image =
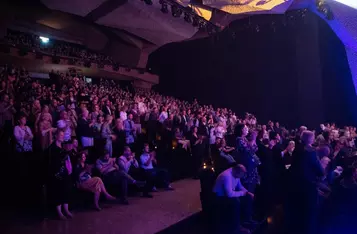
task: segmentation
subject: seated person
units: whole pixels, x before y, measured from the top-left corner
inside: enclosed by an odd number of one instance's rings
[[[165,169],[158,168],[153,166],[153,164],[157,164],[157,161],[155,157],[156,155],[155,151],[151,152],[150,153],[149,145],[145,143],[143,153],[140,157],[141,165],[141,167],[145,173],[145,177],[147,180],[148,186],[150,186],[151,190],[156,191],[157,191],[155,186],[157,181],[163,182],[166,190],[173,190],[173,189],[170,184],[169,175],[167,170]]]
[[[235,149],[232,147],[227,147],[225,143],[225,140],[217,136],[215,144],[211,146],[211,154],[214,161],[215,171],[219,174],[231,166],[235,161],[233,157],[229,154]]]
[[[176,127],[174,135],[174,139],[177,140],[178,143],[181,144],[183,149],[188,150],[190,149],[190,141],[186,139],[185,138],[183,134],[178,127],[177,129]]]
[[[127,184],[128,182],[136,185],[140,187],[144,185],[145,183],[138,181],[135,180],[130,176],[126,173],[119,169],[118,165],[115,163],[115,159],[114,158],[110,158],[109,152],[105,152],[102,157],[97,160],[96,163],[96,167],[99,171],[101,173],[104,184],[108,185],[121,186],[120,190],[121,194],[120,193],[121,198],[120,199],[123,204],[129,204],[127,200]]]
[[[83,152],[79,154],[79,155],[77,164],[75,168],[77,183],[77,187],[82,190],[88,191],[94,193],[94,203],[95,207],[99,212],[101,209],[99,205],[100,194],[102,194],[109,200],[115,200],[116,198],[109,194],[107,191],[101,178],[97,177],[92,177],[92,176],[91,172],[93,168],[92,165],[87,164],[86,161],[86,154]]]
[[[244,188],[240,180],[246,173],[246,169],[243,165],[239,164],[222,172],[217,178],[215,184],[213,188],[213,193],[215,194],[217,219],[217,230],[220,230],[219,233],[249,233],[248,231],[240,226],[240,220],[241,204],[242,200],[238,199],[246,196],[252,198],[255,196]]]
[[[226,160],[229,164],[235,163],[235,161],[231,154],[235,149],[234,147],[227,146],[226,142],[224,138],[222,138],[221,140],[220,149],[219,147],[220,151],[220,156]]]
[[[119,167],[119,171],[120,170],[133,180],[134,180],[129,174],[130,169],[133,165],[134,168],[139,168],[139,166],[138,162],[135,158],[135,154],[131,151],[130,147],[126,146],[124,148],[124,154],[117,159],[117,163]],[[153,198],[151,197],[153,196],[149,194],[149,190],[147,187],[145,190],[144,188],[143,197]]]

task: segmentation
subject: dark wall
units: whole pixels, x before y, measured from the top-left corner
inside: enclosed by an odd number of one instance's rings
[[[190,100],[196,97],[204,103],[231,108],[239,114],[249,111],[256,114],[260,121],[277,120],[288,126],[294,127],[302,124],[314,127],[327,120],[332,120],[341,123],[354,123],[355,115],[350,110],[350,102],[356,100],[352,81],[343,44],[339,41],[337,37],[323,20],[308,11],[301,10],[290,12],[285,15],[259,15],[234,22],[222,32],[212,37],[191,41],[169,44],[162,47],[150,55],[148,65],[160,75],[160,83],[157,89],[167,94]],[[332,101],[332,97],[328,96],[332,89],[338,97]]]

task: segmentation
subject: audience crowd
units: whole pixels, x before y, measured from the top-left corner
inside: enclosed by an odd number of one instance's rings
[[[354,166],[355,139],[357,135],[355,127],[347,126],[341,129],[334,124],[321,124],[320,128],[310,131],[304,126],[294,130],[289,130],[271,121],[266,124],[259,123],[254,115],[247,113],[242,119],[226,108],[214,108],[209,105],[202,105],[196,100],[189,102],[147,91],[128,92],[113,81],[101,79],[97,84],[90,84],[76,75],[52,73],[50,83],[31,79],[24,70],[7,65],[1,67],[0,104],[0,114],[1,142],[3,146],[14,146],[8,151],[9,165],[18,165],[17,180],[14,186],[46,185],[51,203],[56,209],[59,218],[64,219],[73,217],[69,207],[73,187],[93,194],[93,205],[98,210],[102,209],[99,204],[101,195],[108,200],[117,200],[127,205],[128,184],[142,193],[143,197],[152,198],[152,193],[161,188],[172,191],[170,183],[170,171],[162,167],[154,149],[163,148],[164,155],[179,147],[190,159],[183,164],[191,167],[192,176],[197,178],[204,162],[212,161],[218,178],[213,189],[218,207],[225,208],[224,213],[234,212],[231,218],[241,213],[239,220],[235,219],[233,227],[227,224],[227,218],[223,223],[230,234],[233,229],[243,232],[257,224],[257,220],[272,214],[280,204],[284,205],[288,233],[316,233],[319,223],[328,224],[329,228],[322,233],[327,233],[339,224],[344,224],[356,216],[348,210],[356,208],[353,195],[357,193],[357,172]],[[25,35],[18,43],[33,43]],[[63,47],[62,53],[69,52]],[[28,180],[36,182],[26,184]],[[223,228],[219,233],[225,233]]]
[[[13,46],[23,48],[30,49],[34,52],[40,52],[54,56],[65,57],[69,57],[77,59],[83,61],[90,62],[102,65],[113,65],[116,63],[112,57],[99,53],[92,51],[85,47],[81,45],[63,41],[54,39],[52,39],[47,42],[42,41],[38,35],[26,33],[10,30],[8,30],[7,34],[4,40],[4,42]]]

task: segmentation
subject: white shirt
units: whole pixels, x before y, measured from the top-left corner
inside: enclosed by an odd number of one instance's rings
[[[123,121],[127,120],[127,113],[123,111],[121,111],[120,114],[120,119]]]
[[[232,175],[232,168],[229,168],[221,173],[217,178],[214,186],[213,191],[217,196],[224,197],[240,197],[245,195],[243,194],[247,191],[243,186],[239,178],[234,178]]]
[[[138,107],[140,115],[146,112],[145,108],[145,104],[143,102],[139,102],[138,105]]]
[[[71,140],[71,133],[72,133],[71,131],[70,124],[68,120],[67,121],[65,120],[60,120],[58,121],[57,122],[57,127],[61,129],[64,129],[64,141],[68,141]]]
[[[145,165],[149,159],[150,158],[150,154],[148,153],[143,153],[140,157],[141,164],[141,168],[145,169],[145,170],[149,169],[153,169],[154,168],[153,165],[152,161],[150,161],[149,165]]]
[[[23,129],[19,126],[15,126],[14,131],[14,135],[18,144],[16,147],[18,151],[23,152],[32,151],[32,141],[33,135],[31,129],[27,126],[25,126],[25,129]],[[30,140],[25,140],[25,135],[27,135],[32,139]]]
[[[160,116],[159,117],[159,122],[162,123],[168,118],[168,113],[166,112],[161,112]]]
[[[221,138],[225,137],[224,136],[225,131],[226,132],[225,128],[222,126],[217,126],[215,129],[215,136]]]

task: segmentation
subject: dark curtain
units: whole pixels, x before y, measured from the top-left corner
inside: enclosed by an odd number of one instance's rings
[[[255,114],[261,122],[270,120],[279,121],[286,126],[295,127],[302,124],[313,127],[328,120],[332,120],[342,123],[354,123],[355,116],[350,109],[352,100],[356,100],[351,76],[343,44],[339,41],[337,37],[323,20],[308,11],[294,11],[284,15],[259,15],[233,22],[222,32],[208,38],[165,45],[150,55],[148,66],[160,75],[160,83],[157,88],[160,92],[188,100],[198,99],[204,104],[212,104],[217,107],[223,107],[232,108],[239,116],[247,111]],[[334,99],[328,95],[333,89],[338,98]],[[331,50],[327,49],[327,45],[334,48]],[[344,81],[339,83],[340,79]]]

